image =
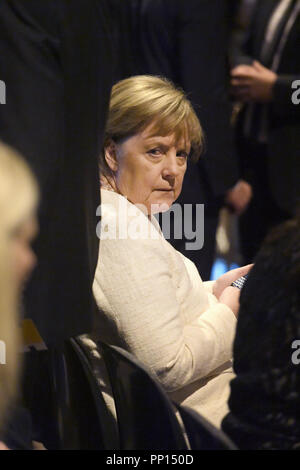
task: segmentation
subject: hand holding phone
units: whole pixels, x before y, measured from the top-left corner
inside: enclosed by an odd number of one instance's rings
[[[247,274],[243,276],[242,276],[234,281],[234,282],[231,283],[231,286],[235,287],[239,289],[242,289],[248,277],[248,274]]]

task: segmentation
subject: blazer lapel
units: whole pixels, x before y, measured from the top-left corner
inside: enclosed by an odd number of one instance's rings
[[[258,0],[260,4],[258,9],[256,27],[255,25],[256,32],[255,37],[256,37],[254,45],[254,52],[256,57],[259,57],[264,39],[266,28],[268,24],[270,18],[273,12],[277,6],[280,0]]]

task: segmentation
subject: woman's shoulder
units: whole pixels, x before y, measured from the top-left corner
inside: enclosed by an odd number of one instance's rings
[[[141,240],[158,241],[164,239],[158,223],[152,214],[150,220],[145,212],[144,206],[140,205],[136,205],[130,202],[127,197],[109,190],[101,189],[101,204],[98,209],[97,216],[101,216],[101,219],[97,226],[97,235],[100,240]]]

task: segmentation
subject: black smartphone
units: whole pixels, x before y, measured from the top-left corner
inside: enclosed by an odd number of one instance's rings
[[[242,289],[248,277],[248,274],[246,274],[246,275],[239,278],[232,283],[231,286],[236,287],[240,289]]]

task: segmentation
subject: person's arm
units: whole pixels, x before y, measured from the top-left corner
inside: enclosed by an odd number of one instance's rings
[[[165,251],[161,241],[149,240],[125,240],[102,240],[100,245],[101,249],[101,270],[97,269],[94,285],[94,295],[101,311],[103,304],[109,306],[109,311],[113,312],[113,322],[122,340],[120,344],[134,354],[155,373],[165,388],[170,392],[198,379],[204,377],[231,358],[232,354],[232,345],[236,322],[236,318],[230,308],[218,302],[210,306],[205,289],[199,282],[199,289],[203,289],[202,303],[199,307],[199,313],[191,323],[184,324],[171,271],[170,260],[170,253]]]
[[[292,74],[288,75],[278,74],[267,68],[257,61],[254,61],[252,66],[242,65],[237,67],[231,71],[231,82],[235,96],[242,101],[247,102],[269,103],[276,118],[287,118],[287,120],[299,115],[300,109],[299,105],[300,97],[300,77],[299,73]]]

